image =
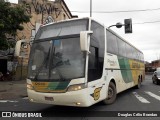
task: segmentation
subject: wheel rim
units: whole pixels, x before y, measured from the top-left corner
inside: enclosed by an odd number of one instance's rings
[[[155,80],[155,84],[157,84],[157,80]]]
[[[113,97],[114,93],[113,89],[110,87],[109,86],[108,93],[108,99],[111,99]]]

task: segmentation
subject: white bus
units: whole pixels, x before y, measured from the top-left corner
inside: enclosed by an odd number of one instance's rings
[[[27,90],[30,101],[34,102],[50,104],[59,105],[72,106],[83,107],[87,107],[92,105],[98,102],[102,101],[106,104],[111,104],[115,102],[117,93],[119,93],[127,89],[135,86],[140,89],[141,82],[144,80],[144,70],[143,53],[123,39],[112,31],[106,28],[105,26],[90,18],[84,18],[82,19],[76,19],[63,21],[46,25],[41,27],[37,33],[31,49],[29,62],[27,84]]]

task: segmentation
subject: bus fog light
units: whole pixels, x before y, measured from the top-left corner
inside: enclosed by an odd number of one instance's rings
[[[32,102],[35,100],[31,99],[29,100]]]
[[[81,105],[81,103],[79,102],[77,102],[76,105]]]

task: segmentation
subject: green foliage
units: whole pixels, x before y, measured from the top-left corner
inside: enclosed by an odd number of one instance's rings
[[[0,50],[5,50],[10,46],[8,44],[5,36],[1,37],[0,35]]]
[[[8,49],[8,47],[10,47],[9,43],[7,41],[7,35],[10,35],[15,36],[17,32],[17,30],[21,30],[20,31],[24,29],[22,25],[24,23],[26,23],[30,21],[30,16],[26,14],[25,9],[25,7],[23,6],[18,5],[15,7],[11,7],[11,4],[9,2],[5,2],[1,0],[0,3],[0,48],[1,50]]]

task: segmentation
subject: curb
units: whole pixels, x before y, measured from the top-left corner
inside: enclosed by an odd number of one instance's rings
[[[0,90],[0,92],[7,92],[7,90]]]

